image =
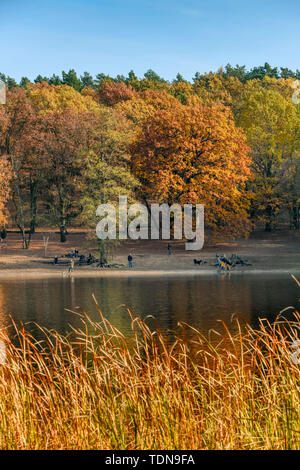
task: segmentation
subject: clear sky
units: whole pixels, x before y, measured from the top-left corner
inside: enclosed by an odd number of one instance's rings
[[[98,73],[126,75],[132,68],[140,78],[149,67],[170,81],[179,72],[189,81],[196,71],[205,72],[216,70],[227,63],[245,65],[249,68],[269,62],[273,66],[286,66],[294,70],[299,69],[300,1],[294,0],[113,0],[0,0],[0,23],[1,39],[0,72],[13,77],[19,81],[23,75],[33,79],[38,75],[49,76],[54,73],[60,75],[62,70],[73,68],[80,74],[87,70],[94,76]]]

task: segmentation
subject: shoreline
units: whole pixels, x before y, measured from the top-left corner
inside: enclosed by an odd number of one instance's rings
[[[68,275],[68,271],[61,269],[33,269],[29,268],[23,269],[8,269],[0,270],[0,280],[19,279],[45,279],[50,278],[59,279],[82,278],[107,278],[113,277],[117,278],[132,277],[180,277],[184,276],[191,277],[195,276],[200,277],[206,276],[213,277],[247,276],[262,275],[272,276],[298,274],[300,273],[300,266],[295,266],[288,269],[281,268],[281,269],[268,268],[264,269],[260,268],[250,269],[233,269],[229,272],[221,272],[216,269],[205,269],[201,270],[183,269],[172,270],[168,269],[112,269],[106,268],[78,270],[75,269],[71,276]]]
[[[72,274],[72,278],[113,277],[198,276],[220,276],[216,264],[216,253],[224,254],[229,257],[234,252],[250,265],[248,266],[237,265],[230,270],[230,274],[224,272],[221,276],[285,275],[294,274],[299,277],[300,269],[300,232],[280,231],[269,233],[256,231],[249,238],[213,244],[206,244],[201,251],[185,251],[183,241],[172,242],[172,255],[168,255],[167,246],[169,241],[159,240],[138,240],[134,241],[130,240],[113,249],[108,259],[111,266],[107,268],[101,268],[94,265],[75,265],[75,269]],[[22,250],[20,235],[17,231],[9,233],[5,242],[0,248],[0,280],[11,279],[42,278],[40,279],[68,277],[69,260],[65,254],[76,248],[80,254],[86,255],[91,252],[97,259],[98,253],[87,246],[86,233],[74,230],[70,231],[67,242],[61,244],[57,233],[49,232],[45,230],[34,233],[29,250]],[[49,242],[46,254],[43,239],[44,232],[49,234]],[[130,252],[133,257],[133,268],[129,270],[127,257]],[[59,258],[59,262],[56,266],[52,262],[56,254]],[[194,259],[202,260],[202,264],[194,264]]]

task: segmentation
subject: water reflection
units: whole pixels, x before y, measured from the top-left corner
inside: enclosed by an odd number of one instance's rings
[[[162,330],[175,330],[179,322],[185,322],[200,329],[206,336],[209,329],[218,329],[218,320],[224,320],[228,325],[234,312],[255,327],[259,317],[275,318],[276,314],[287,305],[296,305],[299,297],[299,289],[287,273],[281,276],[264,276],[246,275],[224,276],[220,275],[210,276],[194,276],[106,278],[80,278],[45,279],[37,280],[29,279],[0,281],[0,328],[9,323],[9,313],[15,321],[34,322],[47,328],[53,328],[62,333],[68,332],[70,324],[77,328],[81,325],[81,318],[65,309],[74,309],[79,306],[83,307],[94,321],[99,319],[92,296],[94,294],[105,316],[118,328],[126,334],[131,331],[129,314],[122,305],[126,304],[138,315],[144,317],[150,314],[157,317]]]

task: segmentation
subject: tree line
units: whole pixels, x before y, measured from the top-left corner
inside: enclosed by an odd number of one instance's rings
[[[67,238],[67,227],[74,224],[94,228],[96,224],[95,208],[102,202],[116,202],[119,195],[127,195],[130,201],[145,201],[153,200],[169,203],[205,203],[206,227],[216,236],[228,237],[245,236],[257,225],[263,224],[266,230],[273,230],[282,219],[293,229],[299,229],[300,185],[300,106],[292,102],[293,84],[300,74],[285,68],[273,68],[267,64],[248,71],[243,67],[229,65],[215,73],[196,74],[192,82],[187,82],[179,73],[174,81],[168,82],[150,70],[140,79],[131,71],[127,77],[120,76],[113,78],[100,74],[94,80],[87,72],[78,78],[74,70],[49,78],[40,76],[32,83],[24,77],[19,85],[9,77],[0,75],[7,85],[7,103],[0,106],[0,227],[3,231],[9,225],[17,226],[22,234],[23,247],[28,249],[31,237],[37,226],[59,226],[62,243]]]
[[[144,87],[150,87],[154,84],[161,83],[169,84],[169,81],[161,77],[154,71],[150,69],[145,73],[142,79],[138,78],[132,69],[127,76],[119,75],[112,77],[106,74],[100,73],[93,77],[89,72],[85,71],[79,77],[74,69],[70,69],[68,72],[62,71],[61,76],[54,74],[50,77],[42,76],[40,73],[33,81],[33,83],[40,83],[45,82],[51,85],[68,85],[79,91],[86,87],[96,90],[101,86],[102,82],[109,81],[113,81],[117,83],[125,83],[133,87],[138,91]],[[236,77],[243,83],[249,80],[258,79],[262,79],[265,77],[278,78],[276,79],[285,78],[283,79],[291,78],[300,79],[300,70],[294,71],[286,67],[273,67],[266,62],[263,66],[258,66],[251,69],[247,70],[245,66],[227,64],[224,68],[221,66],[217,73],[225,78]],[[32,81],[26,76],[21,77],[19,83],[13,78],[0,72],[0,80],[7,84],[8,88],[11,88],[19,86],[24,88]],[[202,78],[212,73],[206,74],[202,74],[197,71],[192,79],[193,82],[199,81]],[[186,81],[182,75],[178,73],[172,83],[180,81]]]

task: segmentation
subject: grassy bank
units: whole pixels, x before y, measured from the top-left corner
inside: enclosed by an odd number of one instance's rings
[[[9,332],[9,336],[17,335],[13,342],[3,333],[2,341],[6,343],[6,359],[0,370],[0,449],[300,449],[300,369],[291,359],[291,342],[297,338],[298,313],[294,312],[293,322],[281,317],[271,325],[263,321],[257,331],[243,325],[233,337],[224,326],[224,334],[211,344],[195,330],[183,324],[183,331],[191,330],[186,337],[179,338],[171,345],[165,341],[158,329],[153,335],[146,324],[132,314],[133,335],[131,339],[126,338],[104,319],[99,307],[99,323],[92,323],[82,311],[83,331],[74,331],[73,340],[64,338],[53,332],[43,332],[44,341],[36,341],[21,327]]]

